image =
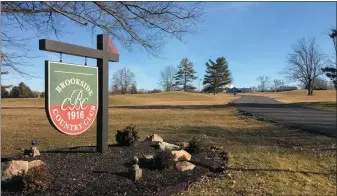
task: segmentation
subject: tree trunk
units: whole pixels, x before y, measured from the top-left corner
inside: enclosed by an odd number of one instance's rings
[[[313,87],[312,82],[313,81],[309,80],[308,85],[308,96],[311,96],[313,92]]]

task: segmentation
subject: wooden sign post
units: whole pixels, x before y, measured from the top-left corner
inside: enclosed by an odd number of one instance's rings
[[[39,41],[39,49],[46,51],[83,57],[97,59],[98,75],[98,100],[97,123],[97,138],[96,136],[97,152],[102,153],[107,152],[108,148],[108,98],[109,94],[108,90],[109,86],[108,63],[111,62],[119,62],[119,55],[117,50],[113,44],[110,38],[106,35],[101,34],[97,36],[97,49],[95,49],[84,47],[56,41],[43,39]],[[46,98],[46,106],[48,101]],[[47,79],[46,82],[47,85]]]

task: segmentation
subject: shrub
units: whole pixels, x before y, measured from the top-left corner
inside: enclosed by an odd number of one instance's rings
[[[157,153],[154,157],[153,164],[154,162],[154,168],[159,169],[168,169],[173,167],[175,162],[174,159],[174,155],[168,150],[164,150],[166,151],[161,151]]]
[[[208,151],[210,149],[209,145],[202,140],[200,139],[196,139],[198,138],[193,137],[191,141],[189,141],[189,144],[188,149],[189,153],[200,153]]]
[[[24,186],[24,190],[27,192],[32,192],[44,190],[47,188],[50,182],[50,174],[48,168],[45,166],[47,165],[39,165],[41,166],[34,167],[30,169],[29,169],[27,173],[24,173],[22,178]]]
[[[117,130],[116,137],[116,142],[120,145],[127,146],[132,145],[139,140],[139,138],[138,131],[136,131],[136,127],[134,125],[130,124],[131,125],[126,126],[123,131]]]

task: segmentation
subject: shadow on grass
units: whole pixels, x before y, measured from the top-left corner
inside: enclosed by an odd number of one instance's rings
[[[109,106],[109,108],[117,108],[134,109],[206,109],[221,108],[225,108],[233,106],[230,104],[219,104],[217,105],[151,105],[127,106]]]
[[[272,168],[272,169],[254,168],[234,168],[230,167],[232,168],[227,168],[227,170],[236,171],[250,171],[254,172],[258,171],[267,172],[280,172],[295,173],[308,174],[325,175],[336,175],[336,172],[321,172],[303,171],[290,170],[284,169],[278,169]]]
[[[256,128],[244,127],[241,129],[232,129],[230,130],[215,126],[203,126],[199,127],[195,126],[184,126],[179,129],[179,133],[184,134],[191,135],[199,137],[204,137],[207,141],[207,137],[219,138],[223,138],[228,141],[238,143],[244,146],[267,146],[271,147],[294,148],[300,148],[310,150],[323,150],[327,151],[336,149],[333,145],[335,144],[335,140],[333,138],[316,133],[309,132],[303,131],[299,129],[283,128],[278,126],[266,128]],[[169,132],[174,133],[169,129],[165,129]]]
[[[110,106],[107,108],[133,109],[205,109],[222,108],[226,108],[232,106],[232,105],[230,102],[229,104],[225,104],[209,105],[142,105],[118,106]],[[11,107],[4,107],[1,109],[44,109],[44,107],[26,107],[15,106]]]
[[[334,154],[336,148],[331,146],[335,145],[335,141],[333,138],[324,136],[314,133],[305,132],[297,129],[288,129],[280,127],[270,127],[270,130],[262,128],[252,128],[248,127],[245,129],[236,130],[234,129],[230,130],[215,126],[196,127],[190,126],[184,126],[179,129],[180,134],[183,134],[182,137],[187,137],[191,135],[210,141],[214,139],[215,141],[222,137],[224,141],[229,140],[232,146],[234,142],[237,146],[254,147],[275,147],[293,150],[307,151],[313,155],[321,153],[323,151],[329,151]],[[209,169],[210,171],[221,172],[225,170],[242,171],[280,172],[297,173],[307,174],[328,175],[336,175],[336,171],[330,172],[301,171],[273,168],[237,168],[233,167],[225,168],[213,168],[207,165],[201,164],[197,162],[193,162],[193,164]],[[225,145],[227,144],[222,144],[217,141],[218,145]]]
[[[288,104],[280,103],[275,103],[269,104],[271,103],[234,103],[233,106],[241,108],[258,108],[277,109],[282,109],[286,108],[291,109],[303,109],[308,112],[313,111],[320,111],[331,112],[331,110],[324,110],[320,108],[310,107],[306,107],[309,106],[316,106],[329,107],[333,108],[336,107],[336,103],[329,103],[331,104],[325,103],[327,104],[321,103],[321,104],[317,102],[301,102],[297,103],[286,103]]]
[[[195,165],[205,168],[214,173],[219,173],[223,172],[227,170],[232,171],[239,171],[258,172],[279,172],[296,173],[307,174],[326,175],[336,175],[337,173],[335,172],[321,172],[305,171],[291,170],[287,169],[269,168],[245,168],[227,167],[221,167],[217,168],[210,166],[209,165],[194,161],[188,161]]]

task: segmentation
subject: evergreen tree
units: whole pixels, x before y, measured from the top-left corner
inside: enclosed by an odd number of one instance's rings
[[[185,58],[183,59],[182,59],[178,67],[178,71],[175,75],[174,78],[176,82],[175,83],[175,87],[177,87],[184,90],[185,92],[189,90],[191,86],[190,83],[194,80],[198,78],[195,76],[196,72],[193,67],[193,63],[191,62],[186,58]]]
[[[326,68],[322,68],[322,70],[326,75],[333,83],[336,90],[337,90],[337,72],[336,68],[332,67],[324,67]]]
[[[231,75],[228,69],[228,64],[225,58],[224,57],[218,57],[215,64],[212,60],[208,60],[210,61],[205,63],[207,68],[203,83],[205,86],[203,91],[206,92],[213,92],[213,94],[218,93],[220,89],[229,84],[232,82]]]
[[[14,86],[11,91],[10,93],[10,97],[15,98],[33,98],[34,96],[33,92],[32,91],[25,83],[21,82],[18,86]]]
[[[1,87],[1,98],[8,98],[9,96],[9,91],[7,89],[12,87],[12,85],[0,85]],[[2,71],[1,70],[0,75],[4,75],[8,74],[8,71]]]
[[[8,98],[9,97],[9,93],[6,88],[5,86],[1,86],[1,98]]]

